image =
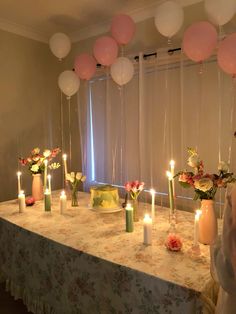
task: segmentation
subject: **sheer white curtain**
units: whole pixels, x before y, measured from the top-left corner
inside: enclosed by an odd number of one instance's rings
[[[153,188],[160,193],[158,201],[164,204],[168,200],[165,196],[168,187],[165,172],[169,167],[169,161],[173,158],[176,162],[176,171],[186,167],[187,147],[196,147],[205,163],[205,166],[210,173],[216,171],[219,159],[231,162],[231,170],[235,170],[235,143],[233,137],[234,130],[233,126],[235,115],[233,111],[235,92],[231,78],[223,74],[219,69],[214,57],[204,65],[203,74],[199,74],[199,65],[186,61],[181,54],[170,56],[164,53],[158,54],[155,60],[145,61],[140,53],[139,62],[135,66],[136,70],[133,80],[121,88],[116,85],[107,73],[102,74],[89,82],[83,92],[80,92],[79,107],[81,142],[83,149],[83,167],[88,176],[88,181],[105,182],[122,186],[128,180],[138,179],[144,181],[147,189]],[[179,207],[190,208],[197,204],[187,199],[192,197],[192,191],[181,189],[176,182]]]

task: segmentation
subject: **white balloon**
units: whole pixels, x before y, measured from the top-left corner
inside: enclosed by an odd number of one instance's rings
[[[110,68],[112,78],[117,84],[121,86],[129,82],[132,78],[134,74],[134,68],[133,64],[128,58],[124,57],[118,57],[115,62],[111,65],[111,70]]]
[[[55,56],[59,58],[59,60],[60,60],[66,57],[70,51],[71,49],[71,43],[70,39],[66,34],[62,33],[56,33],[50,38],[49,43],[49,45],[52,52]]]
[[[184,16],[183,8],[179,4],[174,1],[166,1],[158,6],[156,11],[155,18],[155,24],[158,31],[163,35],[169,38],[170,38],[178,32],[183,24]]]
[[[69,98],[76,93],[77,93],[78,90],[80,85],[80,80],[74,71],[66,70],[60,74],[58,80],[58,84],[62,92]]]
[[[236,9],[236,1],[234,0],[205,0],[205,10],[210,20],[215,24],[220,26],[225,24],[231,20],[235,13]]]

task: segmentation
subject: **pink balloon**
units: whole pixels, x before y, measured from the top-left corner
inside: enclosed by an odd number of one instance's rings
[[[96,70],[96,62],[93,56],[90,55],[86,53],[83,53],[76,57],[74,66],[76,74],[80,77],[79,78],[87,80],[91,79],[94,74],[95,74]]]
[[[112,37],[106,36],[102,36],[96,40],[93,48],[93,52],[96,59],[99,63],[105,66],[109,66],[114,62],[118,55],[118,46],[116,42]]]
[[[217,33],[215,27],[211,23],[204,21],[200,21],[202,22],[197,22],[193,24],[185,31],[183,39],[183,48],[184,52],[187,56],[187,57],[196,62],[200,62],[210,57],[216,47],[217,43]]]
[[[220,42],[218,52],[217,59],[218,57],[218,63],[221,69],[227,73],[232,75],[235,76],[236,74],[236,33],[233,33],[225,38],[224,40]]]
[[[129,15],[124,14],[121,14],[117,15],[113,18],[111,28],[111,32],[113,37],[119,44],[123,44],[124,45],[129,43],[133,37],[135,33],[135,28],[136,30],[135,24],[133,20]]]

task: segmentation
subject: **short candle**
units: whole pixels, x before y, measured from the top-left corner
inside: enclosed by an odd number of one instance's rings
[[[126,232],[133,232],[133,208],[130,203],[127,203],[125,210],[126,210]]]
[[[45,192],[44,193],[44,204],[45,210],[46,212],[50,212],[51,210],[51,194],[49,190],[49,189],[46,188]]]
[[[26,204],[25,206],[25,196],[24,191],[20,191],[20,193],[18,195],[19,209],[19,213],[20,213],[24,212]]]
[[[143,232],[144,238],[143,243],[147,245],[151,245],[152,243],[152,220],[148,214],[145,214],[145,216],[143,222],[143,230],[144,234]]]
[[[60,213],[63,214],[64,212],[65,210],[66,212],[67,206],[67,197],[64,190],[63,192],[62,190],[60,197]]]

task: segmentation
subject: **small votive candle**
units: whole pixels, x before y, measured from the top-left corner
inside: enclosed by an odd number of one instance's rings
[[[202,211],[200,210],[196,210],[194,224],[194,239],[193,243],[195,247],[196,246],[198,245],[199,229],[199,219],[201,215]]]
[[[128,203],[126,206],[125,211],[126,209],[126,232],[133,232],[133,206],[132,208],[131,204]]]
[[[64,190],[63,192],[62,190],[60,197],[60,214],[62,214],[66,211],[67,207],[67,197]]]
[[[152,220],[148,214],[145,214],[145,216],[143,222],[143,230],[144,234],[143,232],[144,238],[143,243],[147,245],[151,245],[152,243]]]
[[[46,212],[50,212],[51,210],[51,194],[49,190],[50,189],[46,189],[44,193],[44,207]]]
[[[25,201],[25,196],[24,191],[20,191],[20,193],[18,195],[19,211],[19,213],[23,213],[25,209],[26,206]]]

